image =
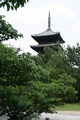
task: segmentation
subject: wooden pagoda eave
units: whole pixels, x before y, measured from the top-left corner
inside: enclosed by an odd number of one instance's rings
[[[34,50],[39,53],[39,52],[42,53],[43,53],[43,51],[44,47],[48,46],[47,47],[57,46],[59,44],[55,43],[57,44],[48,44],[36,45],[31,45],[30,47]]]
[[[49,43],[50,42],[51,43],[55,43],[55,41],[56,39],[58,43],[59,40],[59,42],[64,43],[65,42],[62,38],[60,34],[61,33],[57,33],[57,34],[46,35],[42,36],[36,35],[31,35],[34,40],[37,41],[39,44],[46,43],[44,42]]]

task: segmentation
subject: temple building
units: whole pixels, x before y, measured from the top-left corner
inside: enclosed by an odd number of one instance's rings
[[[65,43],[65,42],[62,38],[59,32],[53,32],[50,27],[51,25],[50,11],[49,10],[48,23],[48,29],[45,31],[41,33],[32,35],[31,36],[34,40],[38,42],[38,45],[31,45],[30,47],[34,50],[39,53],[43,53],[44,51],[44,47],[47,46],[52,47],[53,46],[57,46],[59,44]]]

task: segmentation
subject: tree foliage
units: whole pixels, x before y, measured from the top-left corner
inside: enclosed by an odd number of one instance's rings
[[[51,82],[52,80],[55,84],[55,81],[58,85],[62,85],[61,86],[64,91],[63,101],[66,102],[74,102],[78,99],[75,98],[77,98],[76,94],[77,96],[77,91],[75,87],[76,83],[76,78],[73,76],[72,76],[71,72],[72,74],[72,67],[69,62],[71,62],[67,59],[68,57],[67,55],[68,51],[64,50],[60,47],[58,50],[58,51],[53,50],[55,49],[49,48],[47,49],[46,47],[45,50],[44,54],[39,54],[36,59],[36,62],[34,62],[38,65],[41,65],[45,70],[47,75],[48,81],[46,82]],[[46,80],[47,79],[43,80],[46,81]],[[35,58],[34,59],[35,61]]]
[[[79,92],[77,93],[78,101],[80,101],[80,86],[79,88],[80,84],[80,47],[79,43],[77,43],[75,48],[75,46],[72,47],[68,46],[67,49],[66,53],[67,59],[69,63],[69,64],[71,67],[71,72],[70,70],[69,74],[74,77],[77,81],[75,85],[75,89]]]
[[[6,40],[13,39],[17,40],[19,37],[23,37],[23,35],[18,33],[18,31],[12,27],[12,25],[8,23],[3,19],[5,17],[0,15],[0,41],[5,41]]]
[[[10,117],[10,120],[17,120],[30,119],[36,117],[37,117],[43,112],[47,112],[51,113],[55,111],[55,107],[58,105],[62,105],[63,102],[75,102],[77,97],[76,95],[79,87],[77,85],[77,78],[79,78],[75,76],[76,72],[79,77],[77,69],[75,72],[72,66],[68,63],[70,63],[67,55],[68,51],[67,52],[61,49],[58,51],[57,52],[52,50],[52,52],[48,52],[51,54],[49,55],[45,54],[36,56],[36,57],[31,56],[31,54],[27,53],[23,53],[19,54],[20,50],[20,48],[16,48],[8,47],[0,43],[0,90],[0,115],[6,114],[6,115]],[[72,73],[68,73],[73,70],[75,73],[72,76]],[[47,61],[46,59],[48,58],[43,56],[50,56]],[[46,61],[46,65],[45,63],[44,61]],[[48,51],[50,49],[49,47]]]
[[[0,115],[2,115],[4,114],[10,117],[10,120],[17,120],[30,119],[39,115],[40,113],[45,112],[49,112],[51,113],[55,111],[55,106],[63,104],[62,103],[62,96],[64,96],[64,93],[62,89],[60,92],[57,91],[63,88],[59,85],[53,82],[49,82],[49,80],[47,77],[47,75],[45,69],[41,68],[41,66],[37,66],[32,59],[32,56],[28,53],[23,53],[19,54],[20,49],[9,47],[6,46],[1,43],[0,44],[0,83]],[[45,74],[44,72],[45,70]]]
[[[5,7],[6,6],[7,7],[7,11],[9,11],[10,9],[14,10],[13,9],[17,10],[19,7],[24,7],[24,5],[30,0],[0,0],[0,7]]]
[[[69,63],[72,67],[77,66],[75,67],[80,67],[80,46],[78,42],[75,48],[75,46],[72,47],[68,46],[67,49],[67,53],[66,51],[68,62],[69,60]]]

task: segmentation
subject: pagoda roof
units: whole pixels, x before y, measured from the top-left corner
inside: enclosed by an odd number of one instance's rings
[[[58,45],[58,43],[52,43],[50,44],[43,44],[33,45],[29,46],[34,50],[39,53],[39,52],[43,53],[44,46],[45,47],[50,47]]]
[[[50,44],[41,44],[35,45],[31,45],[31,47],[39,47],[50,46],[58,45],[58,43],[52,43]]]
[[[40,44],[44,43],[42,44],[49,43],[54,43],[60,41],[60,43],[64,43],[65,42],[62,38],[60,34],[60,32],[56,32],[52,31],[50,27],[51,25],[50,12],[49,10],[48,23],[48,29],[45,31],[38,34],[31,35],[31,37],[35,40]]]
[[[32,37],[36,37],[47,36],[56,35],[60,33],[58,32],[54,32],[50,29],[47,29],[47,30],[38,34],[31,35]]]
[[[55,46],[59,44],[60,46],[61,43],[65,43],[65,42],[62,37],[61,38],[60,32],[56,32],[52,31],[50,27],[51,26],[50,22],[51,24],[50,20],[51,22],[50,16],[50,12],[49,10],[48,23],[48,29],[47,30],[42,32],[38,34],[31,35],[31,37],[39,43],[38,45],[31,45],[30,47],[34,50],[39,53],[39,52],[42,53],[44,52],[44,48],[45,46],[49,46],[50,47]]]
[[[49,43],[55,43],[55,38],[57,43],[58,42],[60,41],[60,43],[64,43],[65,42],[61,36],[59,32],[54,32],[50,29],[47,29],[47,30],[41,33],[37,34],[31,35],[33,39],[37,41],[39,44],[46,43],[46,44]]]

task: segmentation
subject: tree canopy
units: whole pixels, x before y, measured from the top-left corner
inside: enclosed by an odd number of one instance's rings
[[[0,41],[5,41],[6,40],[13,39],[17,40],[19,37],[23,37],[23,35],[18,33],[18,31],[12,27],[12,25],[8,23],[3,19],[5,17],[1,15],[0,16]]]
[[[4,115],[4,114],[11,118],[9,119],[12,120],[18,120],[29,119],[38,116],[40,113],[45,112],[49,112],[51,113],[55,111],[55,106],[63,104],[62,103],[62,96],[66,95],[64,93],[64,91],[65,87],[61,88],[63,87],[59,84],[52,82],[54,81],[50,82],[49,83],[45,69],[41,68],[41,67],[36,65],[32,59],[32,56],[28,53],[23,53],[19,54],[20,49],[9,47],[6,46],[1,43],[0,44],[0,84],[0,115]],[[45,70],[45,74],[44,72]],[[44,81],[45,80],[47,81]],[[35,113],[37,114],[34,114]]]
[[[8,12],[11,8],[12,10],[15,9],[16,10],[20,7],[24,7],[24,5],[30,0],[0,0],[0,7],[5,7],[6,5]]]
[[[64,91],[65,95],[63,99],[64,102],[75,102],[77,99],[77,88],[76,90],[75,86],[77,82],[77,79],[72,75],[72,71],[74,71],[74,69],[71,65],[70,63],[71,57],[72,54],[70,52],[69,56],[70,54],[70,58],[69,59],[68,52],[68,48],[66,49],[65,50],[60,47],[58,51],[53,50],[55,49],[49,48],[46,47],[45,50],[44,54],[40,54],[35,58],[34,56],[33,60],[34,59],[36,65],[39,65],[46,70],[47,77],[49,80],[48,79],[49,83],[51,81],[55,82],[63,87],[61,88],[63,89],[65,87]],[[70,49],[72,50],[71,46]],[[43,81],[46,81],[46,77],[45,80]],[[74,48],[77,49],[77,48],[78,47]],[[77,71],[73,72],[76,73],[76,72]]]
[[[8,116],[10,120],[17,120],[30,119],[35,117],[39,117],[39,116],[42,112],[51,113],[55,112],[55,110],[56,106],[64,104],[62,103],[65,102],[75,102],[77,97],[77,91],[79,90],[79,86],[78,88],[77,83],[79,83],[79,81],[77,81],[77,77],[75,76],[76,72],[78,73],[76,70],[73,76],[71,72],[73,69],[74,71],[73,67],[68,63],[70,63],[67,55],[66,51],[60,49],[60,50],[56,52],[49,48],[51,52],[49,52],[50,56],[49,54],[50,58],[49,57],[47,61],[47,57],[47,53],[42,54],[34,57],[29,53],[21,53],[20,55],[20,48],[7,47],[1,43],[0,44],[0,91],[0,115],[4,115],[4,114]],[[46,64],[45,63],[46,60]]]

